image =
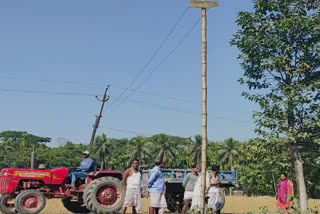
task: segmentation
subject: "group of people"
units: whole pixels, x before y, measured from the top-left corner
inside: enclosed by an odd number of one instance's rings
[[[187,213],[190,210],[198,210],[201,206],[201,199],[203,194],[202,185],[202,176],[206,176],[205,203],[209,212],[219,214],[224,204],[224,196],[219,187],[221,182],[218,175],[219,173],[219,166],[215,165],[212,168],[210,173],[201,174],[201,166],[195,163],[192,167],[192,172],[186,175],[183,181],[182,185],[185,189],[184,198],[184,205],[182,211],[183,214]],[[147,184],[148,190],[145,196],[150,198],[149,214],[162,214],[167,206],[166,199],[165,200],[166,189],[165,180],[162,173],[162,169],[165,167],[165,163],[161,160],[157,160],[154,167],[151,171]],[[139,167],[139,160],[134,160],[131,167],[125,171],[123,178],[123,183],[126,188],[126,191],[122,214],[125,214],[128,207],[132,207],[132,212],[133,214],[142,212],[142,204],[141,200],[142,196],[141,188],[142,172]],[[293,182],[287,178],[287,176],[284,172],[281,176],[281,180],[278,185],[277,198],[277,205],[278,209],[288,213],[290,208],[291,200],[290,196],[294,196]],[[87,177],[89,173],[94,171],[95,165],[93,160],[89,158],[89,151],[83,152],[84,158],[76,172],[71,173],[68,178],[72,188],[75,188],[75,184],[76,180],[82,177]],[[41,169],[45,167],[42,165]]]
[[[211,172],[204,175],[200,174],[201,169],[200,165],[196,164],[192,166],[192,172],[185,177],[182,184],[185,189],[184,198],[184,206],[182,212],[184,214],[189,210],[195,210],[200,209],[201,205],[201,199],[203,194],[203,190],[201,185],[202,181],[202,176],[206,176],[205,203],[208,209],[209,213],[215,213],[219,214],[224,204],[224,199],[223,194],[220,190],[219,186],[221,182],[218,175],[219,171],[219,166],[215,165],[212,168]]]
[[[199,210],[201,206],[202,190],[202,176],[206,176],[205,203],[206,207],[210,213],[215,213],[219,214],[224,205],[224,196],[219,187],[221,181],[218,176],[219,172],[219,166],[215,165],[211,168],[211,172],[204,175],[201,174],[201,168],[199,164],[194,164],[192,167],[192,172],[186,175],[182,184],[185,190],[184,195],[184,205],[182,210],[182,214],[186,214],[190,210]],[[165,163],[160,160],[156,160],[155,166],[152,170],[147,183],[148,189],[147,197],[150,197],[149,214],[162,214],[167,206],[165,197],[166,191],[165,180],[162,173]],[[139,160],[134,160],[131,167],[124,173],[123,182],[126,187],[126,194],[122,212],[122,214],[125,214],[128,207],[132,207],[132,213],[134,214],[142,212],[141,194],[141,188],[142,172],[139,168]],[[290,196],[293,196],[293,182],[287,178],[287,176],[284,172],[281,176],[281,180],[278,185],[278,196],[277,205],[278,209],[283,211],[288,214],[291,201]]]
[[[148,190],[147,197],[150,197],[149,214],[162,214],[167,206],[165,195],[166,195],[166,189],[165,180],[162,173],[165,164],[162,160],[157,160],[154,167],[151,171],[147,184]],[[128,207],[132,207],[132,212],[133,214],[142,212],[141,194],[141,187],[142,173],[139,167],[139,160],[134,160],[132,163],[132,167],[125,171],[123,179],[123,183],[126,188],[126,193],[122,213],[125,214]],[[185,176],[182,184],[185,189],[184,198],[184,205],[182,213],[187,213],[188,209],[194,210],[199,209],[201,205],[201,200],[202,192],[201,185],[202,175],[198,172],[202,171],[199,165],[192,165],[192,172]],[[218,176],[219,170],[219,166],[213,166],[211,172],[206,174],[207,188],[205,193],[206,195],[206,203],[209,212],[214,212],[219,214],[224,204],[224,198],[220,190],[219,185],[221,182]]]
[[[155,167],[152,169],[147,183],[148,189],[146,197],[150,197],[150,201],[149,212],[151,214],[162,214],[167,206],[165,197],[166,191],[165,180],[162,174],[162,170],[166,164],[162,161],[158,159],[155,163]],[[123,183],[126,188],[126,192],[122,212],[122,214],[125,214],[128,207],[132,207],[132,213],[134,214],[142,212],[141,192],[141,188],[142,172],[139,168],[139,160],[134,160],[132,163],[132,167],[126,170],[123,177]]]

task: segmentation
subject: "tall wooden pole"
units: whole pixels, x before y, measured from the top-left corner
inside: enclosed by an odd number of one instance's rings
[[[204,214],[206,213],[205,199],[207,186],[206,188],[207,159],[207,8],[216,7],[218,6],[218,2],[206,2],[206,0],[202,0],[202,2],[196,1],[192,1],[190,4],[191,7],[197,8],[201,8],[202,14],[202,138],[201,173],[201,194],[200,205],[201,213]]]

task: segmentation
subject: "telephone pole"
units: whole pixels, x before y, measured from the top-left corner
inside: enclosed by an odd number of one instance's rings
[[[96,96],[96,99],[102,102],[102,103],[99,115],[97,116],[96,114],[96,119],[95,123],[93,127],[93,130],[89,146],[89,152],[91,152],[93,147],[95,138],[96,132],[99,126],[100,120],[102,116],[103,110],[105,103],[109,100],[109,96],[107,94],[108,88],[109,90],[109,85],[108,85],[105,90],[104,95],[102,100],[100,99]]]
[[[219,4],[218,2],[214,2],[202,0],[203,1],[190,1],[190,8],[201,8],[202,14],[202,141],[201,170],[202,179],[201,182],[201,196],[200,205],[201,213],[204,214],[206,213],[205,199],[206,189],[207,189],[206,184],[207,162],[207,8],[217,7]]]

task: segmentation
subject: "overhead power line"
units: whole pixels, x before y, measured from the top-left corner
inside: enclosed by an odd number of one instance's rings
[[[0,76],[0,79],[16,80],[29,81],[45,82],[48,83],[60,83],[69,84],[86,85],[92,85],[96,86],[98,84],[105,85],[105,83],[100,82],[102,83],[86,82],[80,82],[76,81],[62,80],[43,79],[27,78],[16,77]]]
[[[138,100],[134,99],[126,99],[126,102],[129,102],[134,104],[141,105],[148,107],[171,111],[179,113],[198,115],[202,113],[174,107],[170,106],[162,105],[157,104]],[[40,90],[28,90],[12,89],[0,88],[0,91],[9,92],[29,93],[42,94],[49,94],[75,96],[79,96],[94,97],[98,95],[96,94],[83,93],[63,92],[48,91]],[[230,118],[221,117],[221,116],[208,115],[208,117],[210,117],[221,120],[226,120],[235,122],[240,123],[244,123],[248,124],[248,122],[246,121],[238,120]],[[125,98],[110,96],[110,100],[114,100],[116,99],[120,100],[124,100]]]
[[[173,33],[177,26],[183,18],[189,9],[189,6],[187,6],[187,7],[174,25],[165,38],[161,43],[160,45],[149,59],[145,65],[144,65],[142,69],[130,83],[122,92],[119,97],[120,98],[126,93],[137,80],[144,72],[145,70],[154,58],[162,48],[172,33]],[[110,108],[113,104],[119,100],[120,99],[116,99],[110,104],[106,110]]]
[[[139,89],[152,75],[155,71],[157,71],[160,66],[173,54],[176,50],[184,41],[190,34],[198,24],[200,22],[201,18],[201,17],[197,19],[195,23],[194,23],[186,34],[175,47],[175,48],[172,49],[166,57],[164,57],[162,61],[152,70],[151,71],[147,77],[134,89],[132,91],[125,99],[125,100],[121,102],[121,104],[123,103]],[[212,11],[208,9],[209,13],[208,14]]]
[[[81,93],[65,92],[58,92],[50,91],[34,90],[26,90],[14,89],[0,88],[0,91],[13,92],[31,93],[48,94],[65,95],[84,96],[88,96],[93,97],[98,95],[96,94]]]
[[[97,86],[102,85],[106,85],[105,83],[99,82],[82,82],[63,80],[56,80],[42,79],[24,78],[10,77],[0,76],[0,79],[18,80],[25,81],[33,81],[51,83],[59,83],[68,84],[87,85]],[[169,96],[156,93],[148,92],[139,90],[141,91],[136,92],[145,95],[157,97],[165,99],[172,100],[180,102],[197,104],[199,103],[190,99],[184,99],[180,97]],[[113,86],[112,88],[121,89],[119,90],[124,90],[124,88],[116,87]],[[128,89],[128,91],[133,91],[133,89]]]
[[[201,113],[199,112],[192,111],[174,107],[161,105],[137,100],[133,99],[128,99],[125,101],[136,104],[140,104],[144,106],[161,109],[164,110],[172,111],[180,113],[197,115],[201,115]],[[214,118],[220,120],[226,120],[238,123],[249,124],[251,124],[247,121],[241,120],[219,116],[212,115],[208,114],[208,117]],[[123,100],[123,98],[120,98],[118,99]],[[113,97],[109,98],[112,99],[112,98]]]
[[[139,132],[132,131],[126,130],[115,128],[105,128],[113,131],[115,131],[122,132],[134,134],[144,136],[151,136],[151,135]]]
[[[160,63],[152,70],[151,71],[141,83],[134,89],[132,91],[121,103],[121,104],[123,103],[139,89],[152,75],[153,73],[157,71],[162,64],[171,56],[184,41],[190,34],[197,25],[201,19],[200,17],[192,26],[187,33],[180,41],[169,53],[166,57],[164,57]]]

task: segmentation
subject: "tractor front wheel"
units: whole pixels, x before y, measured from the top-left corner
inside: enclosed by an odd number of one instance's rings
[[[84,192],[83,198],[87,208],[93,212],[93,213],[102,214],[112,213],[116,212],[120,210],[124,202],[125,190],[124,186],[120,180],[116,178],[112,177],[102,177],[91,182],[86,188]]]
[[[15,203],[16,211],[20,213],[27,214],[36,214],[41,212],[44,208],[46,204],[46,199],[44,195],[40,192],[36,190],[26,190],[18,195],[16,198]]]
[[[9,195],[2,195],[0,199],[0,211],[3,213],[8,214],[12,214],[16,213],[14,204],[14,200],[15,200],[13,196]]]

